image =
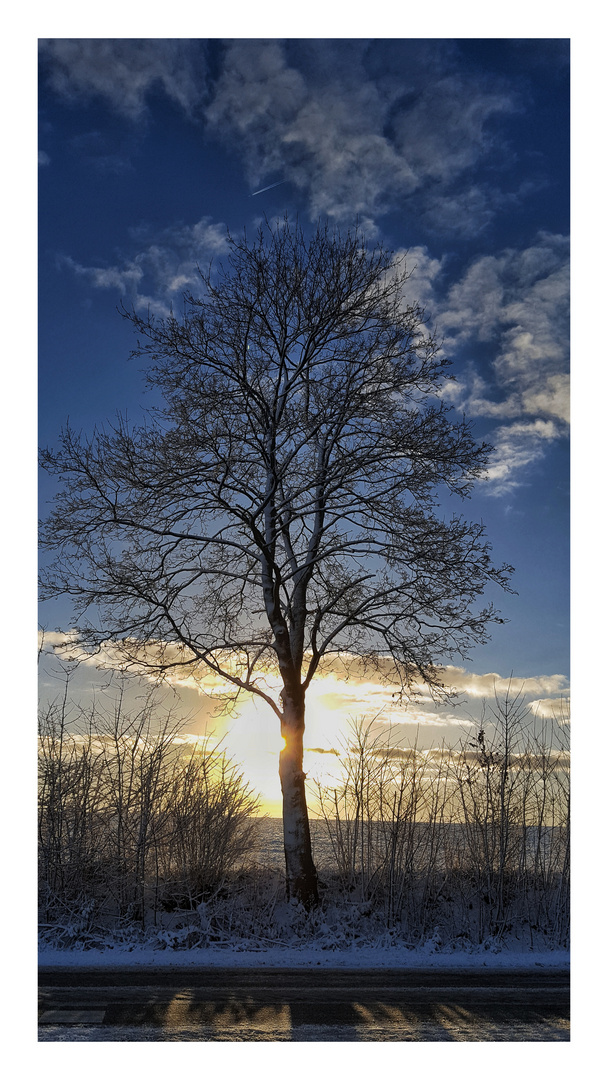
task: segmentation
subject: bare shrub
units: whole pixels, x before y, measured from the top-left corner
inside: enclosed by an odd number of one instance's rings
[[[392,745],[382,736],[373,734],[373,722],[362,720],[352,724],[350,738],[345,747],[343,780],[333,788],[317,785],[317,807],[325,825],[334,856],[339,883],[362,902],[383,907],[386,925],[405,924],[421,932],[428,924],[429,910],[441,879],[440,862],[441,849],[440,826],[444,821],[447,798],[446,773],[440,762],[430,769],[427,755],[416,746]]]
[[[157,934],[162,948],[246,940],[263,943],[316,940],[328,946],[383,939],[435,946],[459,942],[496,947],[510,935],[530,944],[567,945],[569,930],[569,777],[568,726],[564,715],[545,720],[530,715],[519,694],[508,693],[485,711],[478,731],[455,748],[426,749],[392,741],[390,730],[379,735],[373,721],[354,722],[342,750],[340,779],[317,789],[314,837],[323,884],[321,905],[313,916],[282,900],[284,881],[274,870],[256,865],[257,801],[242,774],[217,745],[184,738],[182,722],[160,709],[152,691],[134,708],[125,709],[124,687],[87,712],[70,703],[67,680],[65,694],[42,713],[40,729],[39,817],[41,919],[67,944],[96,942],[102,929]]]
[[[218,888],[229,873],[242,865],[251,850],[255,832],[255,821],[251,816],[258,805],[242,774],[220,749],[207,746],[203,750],[193,751],[186,757],[179,756],[173,762],[162,803],[163,842],[159,847],[159,870],[165,885],[161,893],[164,905],[195,907]]]
[[[457,878],[470,913],[471,929],[478,941],[490,936],[500,939],[514,924],[527,926],[532,942],[535,931],[552,934],[562,943],[567,939],[569,928],[569,829],[570,821],[568,727],[563,718],[534,723],[520,693],[513,695],[509,691],[490,708],[491,724],[482,723],[474,743],[466,742],[450,755],[450,773],[453,780],[454,817],[461,822],[457,860],[461,871]]]
[[[510,932],[527,935],[532,946],[537,938],[566,945],[569,932],[569,777],[568,728],[565,716],[542,721],[531,716],[520,695],[510,691],[486,713],[474,740],[467,739],[458,747],[423,751],[415,744],[393,746],[385,736],[374,734],[373,722],[355,722],[343,753],[343,776],[336,785],[318,785],[316,805],[332,849],[334,872],[339,888],[383,911],[386,927],[399,926],[414,940],[421,940],[438,924],[445,939],[465,938],[471,942],[500,941]]]
[[[179,736],[185,725],[170,712],[163,713],[151,690],[136,709],[125,710],[124,686],[120,686],[110,702],[86,712],[70,705],[67,693],[44,711],[40,718],[38,834],[41,919],[81,924],[105,916],[143,925],[165,905],[197,902],[243,859],[251,844],[257,800],[241,774],[219,747],[207,743],[196,750]]]

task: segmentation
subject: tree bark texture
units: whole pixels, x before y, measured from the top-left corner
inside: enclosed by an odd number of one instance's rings
[[[318,903],[317,871],[313,863],[310,833],[305,791],[305,774],[303,770],[304,700],[303,693],[300,700],[283,696],[284,711],[281,726],[281,734],[285,741],[285,746],[279,756],[279,771],[283,801],[283,823],[287,889],[287,897],[299,900],[308,911]]]

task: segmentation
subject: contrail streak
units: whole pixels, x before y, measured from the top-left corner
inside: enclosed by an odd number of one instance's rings
[[[279,181],[267,186],[252,193],[249,197],[252,197],[256,195],[281,185],[287,181],[285,180]]]

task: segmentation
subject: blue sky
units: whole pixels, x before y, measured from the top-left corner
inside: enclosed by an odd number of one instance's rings
[[[196,280],[196,266],[224,253],[226,232],[252,231],[262,216],[297,215],[305,225],[322,217],[347,228],[358,217],[368,235],[407,255],[412,299],[421,299],[453,362],[450,401],[474,421],[476,435],[497,447],[488,478],[463,508],[468,518],[485,521],[497,561],[515,565],[514,596],[492,595],[508,621],[494,629],[491,643],[473,652],[461,685],[492,688],[487,673],[529,681],[530,700],[549,702],[567,694],[569,674],[569,329],[569,45],[565,39],[99,39],[45,39],[40,48],[39,177],[39,442],[52,446],[65,419],[84,431],[123,410],[135,417],[146,403],[137,362],[126,359],[133,344],[130,328],[117,313],[119,303],[164,314]],[[40,621],[50,631],[68,631],[73,621],[67,605],[57,602],[42,607]],[[41,510],[53,491],[44,476],[40,483]]]

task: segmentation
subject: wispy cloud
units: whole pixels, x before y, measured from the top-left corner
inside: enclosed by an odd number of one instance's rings
[[[482,701],[487,701],[491,708],[496,699],[521,697],[533,714],[543,718],[563,716],[569,699],[569,681],[563,674],[543,674],[532,677],[500,674],[496,672],[478,673],[451,664],[437,670],[446,688],[458,696],[465,707],[457,709],[440,707],[422,684],[417,687],[418,697],[407,704],[396,702],[392,663],[389,658],[379,660],[372,672],[364,659],[347,653],[325,658],[318,676],[312,682],[307,699],[307,711],[318,728],[321,717],[333,717],[332,725],[339,719],[344,726],[353,717],[374,717],[378,725],[456,728],[469,727],[477,723]],[[73,630],[64,634],[53,632],[44,635],[44,649],[61,660],[79,660],[82,665],[102,670],[117,671],[121,669],[122,651],[116,642],[109,641],[92,653],[80,646],[77,633]],[[218,699],[231,690],[229,684],[202,665],[176,668],[169,672],[167,681],[174,689],[193,690],[204,697]],[[148,661],[162,651],[164,662],[184,660],[184,653],[175,645],[160,643],[145,648]],[[279,680],[269,672],[265,679],[265,689],[279,691]],[[131,664],[131,670],[145,678],[146,668]]]
[[[569,405],[569,240],[563,236],[541,232],[530,246],[476,257],[446,292],[445,283],[446,258],[434,261],[425,247],[407,253],[407,261],[413,270],[410,286],[412,296],[419,294],[442,341],[444,352],[458,360],[458,376],[444,388],[444,398],[473,418],[488,418],[503,422],[488,436],[496,450],[488,475],[487,494],[505,495],[524,481],[527,469],[541,460],[550,444],[568,434]],[[485,352],[489,359],[483,368],[466,357],[471,345]]]
[[[370,238],[380,233],[383,214],[398,206],[444,244],[440,256],[419,244],[409,253],[408,264],[416,267],[408,296],[421,301],[457,363],[458,378],[446,387],[445,398],[472,418],[493,419],[499,426],[487,436],[498,448],[484,492],[502,495],[517,487],[554,441],[564,435],[568,419],[568,238],[544,232],[527,246],[474,257],[456,282],[449,283],[450,239],[456,234],[476,236],[489,226],[497,211],[521,200],[542,181],[542,175],[522,174],[513,191],[501,183],[501,165],[509,164],[511,152],[502,139],[499,121],[523,107],[514,80],[463,66],[457,42],[401,40],[394,45],[364,41],[236,40],[214,44],[214,65],[206,65],[206,43],[179,39],[53,40],[41,44],[49,86],[62,97],[100,97],[127,119],[140,120],[151,92],[160,90],[211,133],[227,142],[241,159],[254,195],[291,182],[314,220],[321,215],[351,223],[356,215]],[[67,255],[61,262],[93,287],[119,290],[139,311],[147,307],[164,316],[183,290],[197,286],[195,264],[224,249],[225,230],[205,217],[195,225],[132,235],[133,248],[109,264],[88,265]],[[84,134],[81,152],[93,155],[98,168],[117,171],[126,166],[120,145],[107,145],[95,131]],[[482,365],[469,354],[481,346],[488,358]],[[492,184],[478,167],[492,160]]]
[[[511,112],[515,106],[512,95],[503,90],[499,90],[487,80],[454,74],[429,82],[414,98],[413,104],[409,108],[405,103],[394,121],[397,145],[407,159],[419,182],[426,179],[447,180],[469,168],[484,154],[496,146],[496,138],[487,127],[487,120],[498,113]]]
[[[496,353],[492,365],[497,386],[503,393],[503,416],[513,415],[514,406],[521,415],[544,411],[562,421],[568,420],[566,385],[569,351],[569,241],[565,236],[541,233],[531,246],[520,250],[508,249],[498,254],[476,258],[460,280],[452,285],[438,315],[438,322],[448,348],[459,348],[471,341],[496,344]],[[479,383],[476,396],[464,401],[470,415],[497,415],[496,404],[479,397]]]
[[[205,217],[192,226],[180,225],[154,232],[148,227],[131,230],[131,240],[135,253],[110,266],[84,266],[69,256],[59,256],[58,263],[95,288],[115,290],[128,299],[136,310],[150,309],[160,316],[168,316],[173,302],[179,301],[184,291],[195,291],[199,281],[197,266],[205,269],[211,259],[227,250],[227,227]]]
[[[528,468],[541,460],[544,456],[548,445],[564,434],[554,421],[537,419],[529,422],[519,422],[498,427],[491,435],[494,449],[487,475],[489,486],[489,493],[495,496],[508,495],[523,482],[522,478]]]
[[[443,669],[446,682],[458,692],[476,698],[494,699],[495,695],[502,696],[508,692],[513,699],[517,694],[534,695],[543,694],[547,695],[568,694],[568,678],[562,674],[542,675],[534,677],[526,677],[514,675],[505,676],[494,672],[482,674],[477,674],[456,666],[448,666]]]
[[[570,701],[567,691],[562,696],[540,699],[531,701],[529,706],[532,714],[542,719],[554,719],[562,726],[567,726],[570,722]]]
[[[185,39],[47,39],[40,42],[40,50],[46,64],[49,84],[54,91],[67,99],[94,97],[102,98],[116,111],[131,120],[140,119],[145,108],[147,96],[152,89],[160,88],[189,114],[200,101],[203,93],[202,53],[196,42]]]
[[[379,215],[431,182],[434,197],[425,201],[425,214],[432,220],[437,213],[454,221],[449,185],[496,146],[496,137],[489,134],[488,121],[498,113],[511,111],[515,104],[508,92],[485,81],[461,75],[440,76],[430,54],[442,51],[440,44],[425,43],[430,62],[425,66],[417,62],[415,45],[402,42],[400,65],[391,70],[374,70],[366,43],[350,48],[346,65],[342,41],[339,49],[326,41],[321,50],[324,65],[312,64],[305,48],[298,49],[277,41],[238,41],[231,44],[206,113],[208,123],[242,154],[253,184],[278,171],[308,196],[310,216],[328,215],[337,219],[352,219],[357,214],[371,225]],[[460,195],[462,219],[468,202],[469,219],[479,228],[479,201],[484,204],[484,221],[493,215],[488,196],[471,187],[469,196]],[[410,67],[404,54],[412,54]]]
[[[474,236],[485,229],[508,200],[516,202],[524,190],[503,190],[496,179],[511,153],[495,121],[521,108],[514,82],[463,67],[456,42],[399,40],[393,50],[389,43],[361,40],[317,41],[246,39],[213,44],[213,64],[206,59],[211,43],[186,39],[48,39],[40,43],[49,88],[66,99],[100,98],[126,119],[141,121],[151,92],[161,90],[190,117],[204,122],[240,155],[256,195],[289,180],[306,198],[311,219],[324,214],[343,221],[359,215],[371,234],[382,214],[400,204],[431,231]],[[476,168],[492,156],[494,183],[475,175]]]

